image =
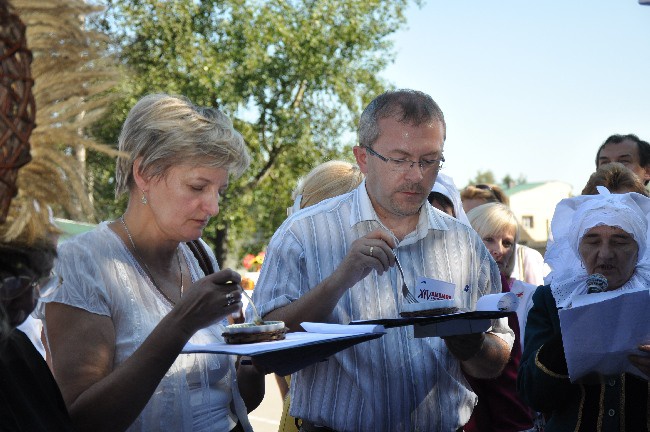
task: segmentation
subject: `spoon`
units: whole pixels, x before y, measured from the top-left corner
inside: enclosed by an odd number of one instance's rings
[[[256,325],[264,325],[265,321],[261,318],[257,309],[254,303],[249,295],[246,291],[242,289],[243,294],[246,296],[249,302],[252,307],[254,313],[254,317],[253,322]]]

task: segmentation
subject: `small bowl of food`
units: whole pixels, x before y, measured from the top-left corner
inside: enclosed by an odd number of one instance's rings
[[[226,326],[225,330],[222,334],[227,344],[235,344],[250,343],[285,339],[285,335],[288,330],[283,321],[264,321],[263,324],[248,323],[234,324]]]
[[[458,310],[453,299],[441,300],[425,301],[416,303],[407,303],[403,305],[400,314],[403,317],[412,317],[433,316],[450,314],[458,312]]]

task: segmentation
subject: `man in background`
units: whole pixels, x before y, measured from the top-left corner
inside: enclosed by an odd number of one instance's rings
[[[634,172],[643,182],[647,186],[650,179],[650,144],[633,134],[622,135],[616,134],[607,138],[603,144],[599,147],[596,157],[596,168],[612,162],[618,162],[624,165]]]

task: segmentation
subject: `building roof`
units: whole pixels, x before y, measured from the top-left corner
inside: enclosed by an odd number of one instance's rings
[[[507,189],[503,189],[506,194],[506,195],[511,196],[517,193],[535,188],[543,185],[549,182],[534,182],[532,183],[525,183],[519,184]]]
[[[90,223],[80,222],[64,219],[59,218],[55,218],[55,222],[57,227],[63,231],[61,235],[62,240],[73,236],[85,232],[92,230],[96,225]]]

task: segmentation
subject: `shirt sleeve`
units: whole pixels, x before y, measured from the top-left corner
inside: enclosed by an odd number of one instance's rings
[[[303,248],[294,233],[287,226],[283,225],[272,238],[268,246],[264,261],[259,278],[253,293],[253,299],[262,317],[274,310],[285,306],[301,297],[307,290],[307,284]]]
[[[52,294],[45,298],[40,298],[40,303],[60,303],[79,308],[98,315],[111,316],[109,297],[101,270],[102,262],[106,260],[100,257],[86,244],[72,240],[62,243],[58,248],[58,255],[54,268],[55,273],[62,278],[62,283]],[[38,317],[44,319],[44,307],[39,305]]]

